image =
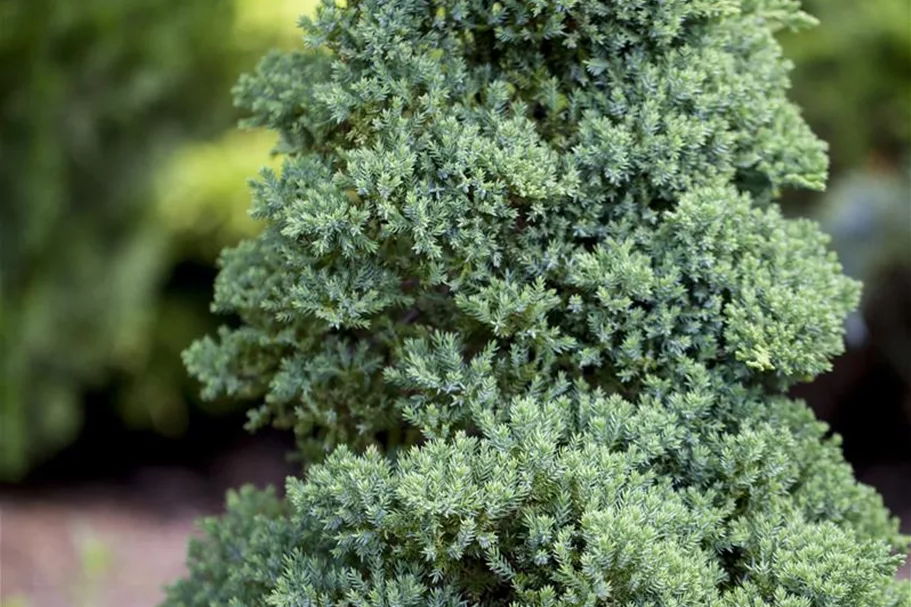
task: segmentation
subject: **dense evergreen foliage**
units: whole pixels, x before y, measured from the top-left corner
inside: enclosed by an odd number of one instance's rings
[[[501,0],[365,0],[323,4],[315,19],[303,22],[309,49],[270,56],[236,88],[253,125],[277,130],[285,160],[281,172],[264,171],[254,190],[254,214],[268,226],[259,237],[225,253],[214,305],[243,321],[195,344],[184,357],[208,395],[262,398],[250,422],[294,428],[304,455],[329,454],[289,483],[287,501],[248,489],[231,497],[225,518],[207,522],[207,535],[190,548],[190,576],[169,590],[169,606],[406,605],[641,605],[827,607],[911,605],[911,587],[892,581],[907,544],[873,490],[856,483],[838,445],[804,405],[783,395],[789,386],[823,372],[840,351],[843,320],[859,299],[859,285],[845,277],[814,223],[783,219],[775,201],[784,188],[822,188],[827,155],[786,96],[789,68],[773,35],[813,23],[791,0]]]

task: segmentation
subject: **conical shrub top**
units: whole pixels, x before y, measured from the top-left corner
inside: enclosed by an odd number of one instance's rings
[[[399,424],[396,409],[408,360],[424,360],[422,383],[432,382],[435,333],[458,333],[457,359],[489,350],[501,396],[521,392],[528,381],[562,374],[635,396],[652,380],[679,381],[691,364],[706,367],[725,391],[736,385],[777,389],[828,369],[828,358],[841,351],[841,323],[859,294],[824,247],[825,239],[807,222],[785,221],[770,200],[782,186],[822,186],[826,161],[823,149],[786,98],[787,66],[772,35],[777,28],[810,21],[789,2],[611,0],[607,2],[357,2],[343,8],[325,5],[314,22],[304,22],[311,51],[270,57],[237,87],[238,102],[252,113],[248,123],[277,130],[287,159],[281,175],[266,173],[256,185],[254,212],[267,226],[261,237],[225,254],[215,307],[242,317],[243,326],[197,345],[187,356],[191,370],[205,382],[209,394],[265,395],[268,405],[255,417],[297,424],[302,438],[318,428],[330,444],[366,440]],[[397,380],[383,381],[384,368]]]

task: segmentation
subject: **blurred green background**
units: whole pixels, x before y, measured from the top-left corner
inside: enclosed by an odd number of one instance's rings
[[[806,118],[817,133],[829,143],[831,163],[829,186],[824,194],[785,197],[785,212],[817,218],[829,235],[847,274],[865,282],[861,310],[848,319],[846,338],[849,350],[835,362],[833,371],[795,389],[795,396],[804,397],[844,440],[843,447],[860,480],[876,486],[894,512],[903,519],[903,529],[911,531],[911,267],[911,3],[906,0],[803,0],[803,7],[821,21],[812,31],[781,35],[786,54],[795,63],[792,97],[803,107]]]
[[[201,407],[214,416],[228,405],[198,402],[179,361],[182,348],[214,324],[208,313],[213,263],[219,250],[255,229],[246,215],[246,182],[269,157],[270,135],[236,131],[230,89],[240,72],[251,69],[266,50],[297,43],[296,20],[314,1],[198,0],[25,0],[0,3],[0,243],[2,248],[0,330],[3,345],[0,387],[0,481],[17,480],[77,439],[94,407],[113,409],[125,429],[146,429],[176,437],[187,429],[188,412]]]
[[[238,405],[199,402],[179,360],[182,348],[217,324],[207,310],[217,251],[257,229],[247,217],[247,182],[269,158],[270,134],[236,131],[229,87],[269,48],[296,45],[295,17],[311,10],[316,0],[15,0],[0,4],[0,241],[2,248],[0,330],[3,346],[0,385],[0,480],[15,483],[86,435],[99,413],[120,421],[110,432],[151,432],[177,440],[187,433],[191,421],[237,413]],[[865,396],[864,418],[902,415],[906,429],[911,419],[911,321],[905,308],[911,263],[911,109],[911,20],[908,0],[806,0],[805,5],[823,24],[812,31],[781,35],[787,54],[795,63],[793,95],[817,132],[831,144],[832,172],[828,194],[791,196],[784,202],[790,214],[817,216],[830,233],[849,273],[867,282],[866,312],[850,321],[851,351],[869,354],[842,374],[855,383],[824,383],[801,390],[838,429],[840,411],[860,405],[850,399],[868,379],[856,367],[892,375],[896,387]],[[881,331],[868,319],[891,319]],[[104,448],[105,433],[90,434]]]

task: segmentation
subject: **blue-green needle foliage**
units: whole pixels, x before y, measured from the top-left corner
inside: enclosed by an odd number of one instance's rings
[[[253,124],[277,130],[286,161],[280,174],[264,173],[254,187],[254,214],[268,225],[260,237],[225,253],[214,307],[241,316],[242,324],[192,346],[185,359],[209,394],[259,398],[250,423],[294,427],[304,454],[330,453],[289,484],[287,501],[248,490],[230,497],[228,514],[191,548],[189,578],[171,588],[166,605],[174,607],[509,606],[909,607],[911,589],[892,580],[907,544],[875,492],[855,482],[837,441],[806,407],[783,396],[788,387],[828,369],[830,358],[841,351],[842,320],[858,301],[859,286],[845,277],[813,223],[783,219],[774,200],[784,187],[822,188],[826,153],[786,97],[788,67],[773,36],[777,30],[812,24],[792,0],[395,0],[325,2],[314,21],[303,21],[308,49],[266,58],[257,73],[240,81],[236,96]]]

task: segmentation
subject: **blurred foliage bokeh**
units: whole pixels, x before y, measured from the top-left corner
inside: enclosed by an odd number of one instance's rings
[[[184,431],[191,408],[214,415],[230,405],[198,402],[178,355],[192,339],[213,329],[207,307],[218,250],[257,228],[247,216],[247,182],[267,160],[273,143],[268,134],[236,130],[229,89],[240,73],[249,70],[268,48],[293,46],[297,41],[296,16],[313,11],[316,0],[16,0],[0,4],[0,266],[2,363],[0,387],[0,480],[14,480],[77,438],[88,407],[112,406],[127,428],[142,428],[177,436]],[[849,272],[874,285],[884,267],[911,262],[908,171],[911,154],[911,18],[908,0],[805,0],[806,9],[820,19],[822,25],[798,36],[782,35],[785,53],[795,61],[793,96],[814,128],[829,143],[833,170],[828,194],[787,201],[794,213],[816,215],[830,232]],[[894,346],[907,361],[911,343]]]
[[[911,264],[911,193],[909,189],[911,162],[911,4],[906,0],[802,0],[803,7],[820,21],[820,25],[809,31],[781,35],[786,54],[796,65],[792,75],[792,96],[801,107],[814,131],[829,144],[830,180],[827,192],[793,195],[786,200],[793,213],[814,216],[831,236],[848,273],[875,286],[877,274],[888,264]]]
[[[870,457],[875,449],[911,455],[911,303],[906,298],[911,289],[911,4],[906,0],[802,0],[803,7],[821,23],[810,31],[781,35],[786,55],[794,62],[792,96],[803,109],[810,126],[829,144],[830,174],[828,189],[822,193],[789,196],[784,200],[786,213],[814,217],[832,238],[832,245],[848,274],[864,282],[862,308],[849,319],[846,337],[850,350],[844,362],[832,372],[842,378],[824,378],[803,392],[825,417],[863,419],[870,430],[865,438],[860,437],[854,420],[835,427],[855,443],[885,442],[889,426],[902,425],[894,434],[902,445],[864,447]],[[891,383],[901,388],[886,388],[882,383]]]
[[[819,136],[828,142],[833,178],[857,168],[894,168],[897,161],[905,161],[910,150],[911,126],[911,4],[906,0],[801,0],[804,9],[818,19],[821,24],[811,30],[781,35],[786,55],[796,64],[792,79],[792,97],[804,110],[805,116]]]
[[[3,346],[0,389],[0,480],[12,480],[72,441],[79,433],[86,407],[111,402],[127,425],[178,435],[186,424],[187,406],[195,406],[178,353],[211,322],[207,310],[210,285],[184,282],[176,289],[167,286],[178,268],[188,264],[212,268],[218,251],[249,231],[246,183],[267,157],[272,144],[260,134],[236,132],[230,90],[239,73],[250,69],[269,47],[294,45],[296,16],[311,9],[313,0],[285,1],[227,0],[30,0],[0,3],[0,245],[2,249],[0,331]]]

